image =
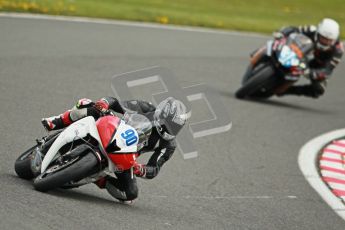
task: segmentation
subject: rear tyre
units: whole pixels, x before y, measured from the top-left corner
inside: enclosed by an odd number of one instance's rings
[[[252,96],[259,95],[261,94],[260,90],[265,86],[268,86],[267,88],[271,88],[269,86],[272,86],[276,80],[276,79],[272,77],[275,73],[274,68],[270,65],[268,65],[258,71],[244,83],[242,87],[235,93],[236,98],[242,99],[246,97]],[[264,92],[265,97],[269,97],[270,96],[269,92]]]
[[[15,169],[16,174],[21,178],[28,180],[33,179],[34,177],[34,175],[31,169],[31,158],[33,151],[37,146],[36,144],[35,146],[34,146],[23,153],[16,159],[14,167]]]
[[[78,156],[75,158],[61,164],[56,164],[49,167],[46,171],[35,178],[34,183],[34,187],[36,190],[44,192],[50,190],[60,187],[69,182],[76,182],[96,172],[98,163],[97,159],[93,153],[89,152],[83,157]]]

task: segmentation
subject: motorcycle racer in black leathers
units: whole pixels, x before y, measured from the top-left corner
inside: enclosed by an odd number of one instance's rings
[[[105,97],[95,102],[88,99],[80,99],[76,105],[71,109],[58,116],[42,119],[43,126],[49,131],[64,128],[74,122],[87,116],[92,116],[97,120],[102,114],[109,110],[122,114],[126,112],[135,112],[144,115],[152,121],[154,127],[146,145],[139,151],[139,155],[145,152],[154,151],[146,165],[138,164],[132,169],[120,172],[116,172],[116,178],[109,176],[102,178],[95,183],[99,188],[105,188],[112,196],[125,203],[131,203],[138,195],[138,189],[135,176],[144,178],[151,179],[157,176],[164,163],[170,159],[176,148],[176,143],[175,138],[177,134],[182,128],[188,118],[186,108],[183,103],[171,97],[164,100],[156,107],[150,102],[139,100],[134,100],[119,102],[115,97]]]
[[[305,35],[311,39],[314,43],[314,57],[309,64],[310,70],[309,77],[311,81],[311,84],[299,86],[292,86],[280,95],[279,96],[291,94],[294,95],[301,95],[316,98],[324,94],[327,81],[335,68],[341,60],[344,50],[343,43],[339,39],[339,26],[337,22],[331,19],[325,17],[317,27],[313,25],[296,27],[292,26],[283,28],[278,32],[273,33],[275,38],[286,37],[292,33],[300,33]]]

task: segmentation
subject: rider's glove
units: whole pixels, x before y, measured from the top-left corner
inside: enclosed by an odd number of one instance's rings
[[[310,72],[310,76],[309,74],[311,80],[316,81],[324,81],[326,78],[326,74],[323,72],[322,72],[315,70],[311,70]]]
[[[135,164],[137,165],[134,165],[133,169],[135,170],[133,171],[136,176],[139,177],[144,177],[146,174],[146,169],[145,165],[139,164]]]
[[[310,70],[311,69],[307,68],[303,71],[304,76],[306,76],[306,77],[310,76]]]
[[[104,113],[108,112],[109,108],[109,104],[106,102],[102,100],[100,100],[96,102],[94,106],[97,110],[103,113]]]

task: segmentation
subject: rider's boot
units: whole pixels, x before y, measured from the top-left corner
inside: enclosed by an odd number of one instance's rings
[[[51,117],[47,118],[43,118],[41,122],[45,129],[46,129],[49,131],[61,129],[66,127],[72,123],[72,121],[70,115],[71,110],[69,110],[64,113],[58,116]]]
[[[308,97],[317,98],[323,94],[325,90],[323,86],[318,84],[319,85],[313,84],[309,84],[311,85],[293,86],[292,86],[286,90],[286,91],[281,94],[277,95],[279,96],[288,95],[305,96]]]
[[[286,91],[281,94],[279,94],[279,96],[288,95],[293,95],[300,96],[304,95],[305,90],[305,86],[293,86],[289,87]]]
[[[101,178],[95,182],[93,183],[96,184],[99,188],[103,189],[105,188],[111,196],[112,196],[118,200],[119,200],[120,203],[125,204],[133,204],[136,197],[137,197],[137,193],[135,194],[129,194],[122,190],[121,187],[120,182],[116,179],[110,176],[106,176]]]

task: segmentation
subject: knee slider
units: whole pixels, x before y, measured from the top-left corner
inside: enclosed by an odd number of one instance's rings
[[[137,198],[138,196],[138,188],[136,186],[132,186],[130,187],[126,190],[125,191],[127,199],[128,200],[133,200]]]
[[[319,84],[315,85],[314,84],[313,90],[315,94],[315,96],[320,96],[324,94],[325,92],[325,87],[323,85]]]

